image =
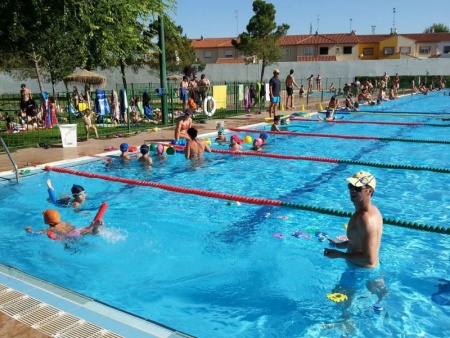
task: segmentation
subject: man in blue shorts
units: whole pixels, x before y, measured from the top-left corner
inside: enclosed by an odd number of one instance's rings
[[[270,80],[269,83],[270,105],[269,112],[269,117],[272,117],[272,113],[275,118],[277,106],[280,102],[280,97],[281,85],[280,81],[278,77],[280,73],[281,72],[277,69],[276,68],[273,72],[273,76]]]

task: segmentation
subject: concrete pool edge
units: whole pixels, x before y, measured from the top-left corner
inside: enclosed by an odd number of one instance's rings
[[[15,292],[20,292],[24,294],[24,298],[30,298],[55,308],[61,313],[66,313],[77,318],[81,322],[87,322],[111,332],[111,336],[122,337],[144,338],[149,337],[174,338],[191,338],[193,336],[150,320],[126,312],[59,286],[25,273],[15,268],[0,263],[0,285],[3,285]],[[0,305],[0,311],[10,316],[12,315],[4,311],[4,306]],[[11,316],[16,320],[20,321],[20,316]],[[39,327],[32,326],[39,331]],[[28,324],[21,321],[24,325]]]

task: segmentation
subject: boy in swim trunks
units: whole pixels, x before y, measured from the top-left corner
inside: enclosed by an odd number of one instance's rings
[[[130,159],[129,154],[128,156],[129,145],[126,143],[122,143],[121,145],[120,143],[120,147],[121,155],[118,157],[123,161],[129,161]]]
[[[86,196],[85,189],[80,185],[78,185],[74,184],[71,189],[72,197],[73,195],[73,199],[74,200],[70,201],[70,197],[65,197],[61,199],[56,200],[56,198],[52,198],[52,194],[54,197],[54,189],[52,186],[52,184],[50,179],[48,179],[46,183],[47,185],[49,195],[52,202],[56,201],[55,205],[67,206],[71,205],[77,213],[79,207],[85,202]]]
[[[214,140],[218,143],[223,143],[228,141],[225,135],[224,134],[223,128],[218,131],[218,135],[216,139]]]
[[[149,156],[150,147],[147,145],[145,144],[140,147],[140,151],[142,155],[138,160],[138,161],[148,165],[152,165],[152,160]]]
[[[55,239],[64,239],[75,238],[79,237],[83,235],[92,234],[97,234],[99,231],[99,226],[105,225],[102,219],[92,221],[88,227],[82,228],[77,228],[69,223],[67,222],[61,222],[61,217],[58,211],[53,209],[47,209],[42,213],[43,215],[45,224],[49,225],[49,229],[46,229],[35,232],[33,232],[30,226],[25,227],[25,231],[30,234],[42,234],[47,233],[50,238]]]
[[[279,115],[278,115],[274,117],[274,119],[273,123],[271,127],[271,131],[280,131],[279,127],[278,126],[280,125],[281,119]]]

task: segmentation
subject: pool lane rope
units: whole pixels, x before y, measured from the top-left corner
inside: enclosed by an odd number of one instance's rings
[[[330,123],[353,124],[370,124],[387,125],[391,125],[414,126],[423,126],[444,127],[450,127],[450,124],[446,123],[447,124],[434,124],[419,122],[400,122],[378,121],[370,121],[350,120],[330,120],[325,122]],[[323,122],[322,120],[318,120],[305,118],[293,117],[295,118],[290,118],[291,121],[314,122]]]
[[[252,204],[284,207],[319,213],[324,214],[343,217],[351,217],[351,212],[342,211],[326,208],[286,202],[271,199],[267,199],[228,194],[197,189],[174,186],[162,183],[123,178],[94,173],[79,171],[73,169],[47,166],[46,165],[45,170],[85,177],[90,178],[95,178],[109,181],[135,185],[152,187],[173,192],[188,194],[234,201]],[[450,234],[450,227],[448,228],[398,220],[387,218],[383,218],[383,223],[412,229],[443,234]]]
[[[339,164],[346,164],[359,165],[369,167],[375,167],[391,169],[413,170],[420,171],[429,171],[448,174],[450,173],[450,169],[445,168],[427,167],[419,166],[401,165],[380,163],[351,160],[316,157],[310,156],[288,155],[251,151],[236,151],[217,149],[211,149],[212,153],[228,154],[238,156],[253,156],[264,157],[288,160],[299,160],[321,162]],[[176,145],[172,145],[168,143],[160,142],[160,144],[180,150],[184,149],[184,146]]]
[[[445,144],[450,144],[450,141],[442,140],[431,140],[415,139],[393,138],[386,137],[368,136],[346,135],[331,134],[311,133],[298,132],[288,131],[264,131],[265,133],[272,134],[299,136],[330,138],[347,139],[367,140],[384,141],[390,141],[409,142],[422,143]],[[237,132],[259,133],[263,132],[261,130],[251,129],[229,128],[229,130]]]

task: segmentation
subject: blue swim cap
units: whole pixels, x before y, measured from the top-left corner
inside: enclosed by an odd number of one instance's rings
[[[85,189],[80,185],[78,185],[74,184],[71,189],[71,191],[74,196],[74,194],[76,195],[80,194],[80,193],[85,191]]]
[[[260,137],[260,138],[267,139],[268,138],[268,134],[265,132],[261,132]]]
[[[144,144],[144,145],[141,146],[140,149],[141,154],[146,154],[150,151],[150,147],[149,146]]]
[[[127,143],[124,143],[120,144],[120,151],[124,152],[128,150],[129,149],[129,145]]]

